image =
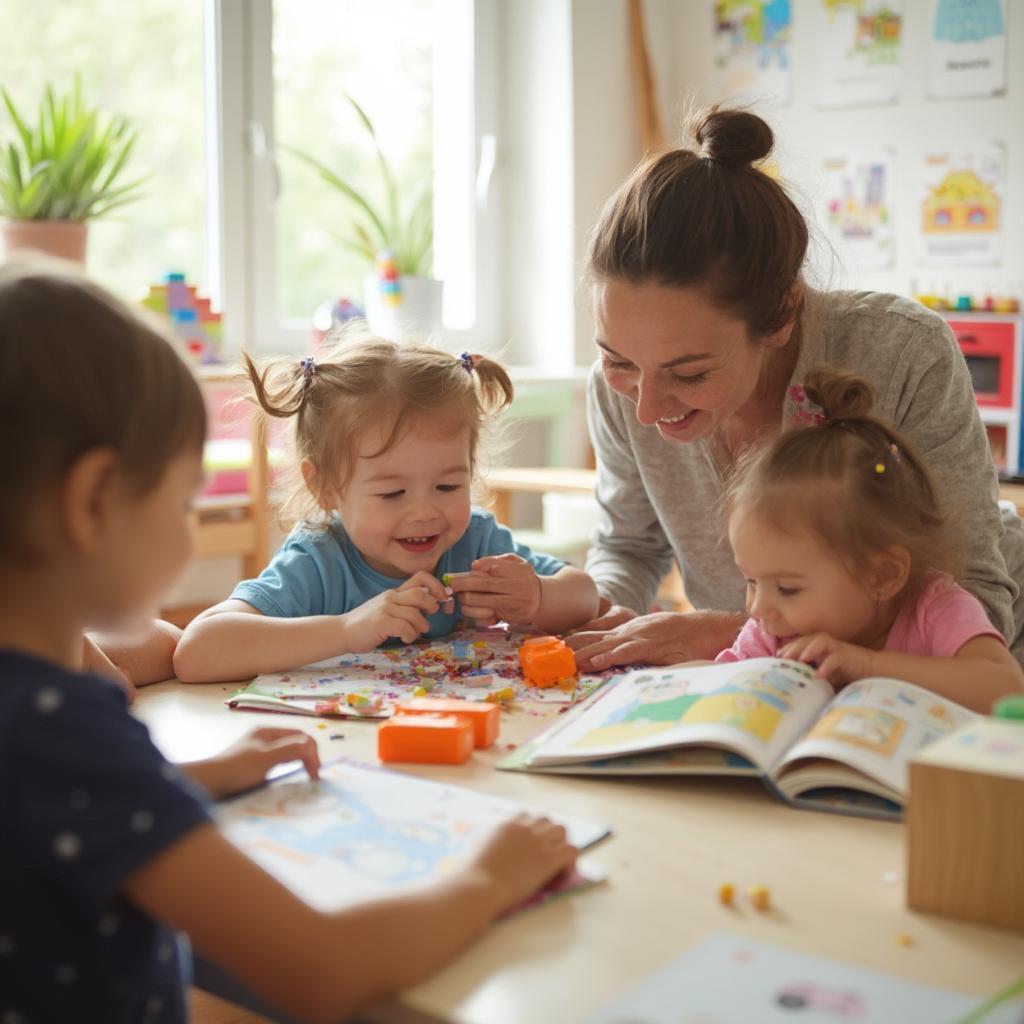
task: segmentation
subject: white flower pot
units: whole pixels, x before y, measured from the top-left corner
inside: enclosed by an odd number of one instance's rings
[[[380,281],[374,273],[364,276],[365,309],[367,321],[371,330],[380,337],[391,340],[410,340],[427,341],[431,336],[440,334],[443,325],[442,314],[443,282],[437,279],[403,276],[400,280],[400,301],[395,304],[390,303],[380,289]]]

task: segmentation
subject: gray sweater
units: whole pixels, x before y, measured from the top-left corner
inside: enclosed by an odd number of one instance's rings
[[[1024,594],[1018,599],[1018,581],[1024,580],[1024,534],[1018,520],[1004,524],[997,504],[998,484],[967,368],[953,334],[941,317],[910,300],[881,293],[808,291],[801,321],[801,348],[783,410],[783,424],[801,416],[798,386],[812,367],[823,364],[844,367],[871,380],[878,391],[877,412],[915,442],[933,472],[942,501],[968,525],[970,547],[964,585],[983,602],[993,622],[1015,647],[1024,617]],[[603,516],[586,563],[602,594],[614,603],[646,611],[674,557],[679,563],[689,599],[696,608],[740,612],[744,607],[744,585],[722,534],[719,509],[723,481],[707,441],[681,443],[664,440],[655,428],[639,424],[633,403],[610,389],[596,365],[587,386],[589,423],[598,469],[597,497]]]

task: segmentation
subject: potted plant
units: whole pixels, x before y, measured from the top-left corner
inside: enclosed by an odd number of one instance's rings
[[[380,145],[372,122],[355,98],[345,95],[373,144],[380,171],[383,201],[376,201],[311,154],[291,146],[282,147],[313,169],[321,179],[347,199],[353,210],[350,232],[341,244],[365,259],[368,273],[364,280],[367,319],[372,329],[386,337],[395,337],[408,327],[423,335],[440,328],[443,283],[431,277],[433,253],[433,201],[432,182],[428,177],[407,199],[400,194],[391,166]],[[394,276],[395,270],[398,277],[397,284],[388,284],[385,277]]]
[[[76,78],[71,91],[59,96],[51,85],[47,85],[33,123],[18,110],[6,89],[0,91],[16,134],[0,151],[0,212],[6,219],[3,229],[6,252],[31,248],[84,263],[88,221],[135,199],[142,180],[121,184],[121,177],[138,135],[126,118],[117,114],[105,120],[98,109],[87,106],[82,97],[80,81]]]

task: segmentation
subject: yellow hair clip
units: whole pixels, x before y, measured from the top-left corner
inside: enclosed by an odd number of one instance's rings
[[[881,462],[877,462],[874,467],[876,474],[882,474],[885,472],[886,468],[885,464]]]

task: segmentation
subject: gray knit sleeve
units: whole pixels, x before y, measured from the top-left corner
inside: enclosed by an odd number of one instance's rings
[[[672,565],[672,549],[649,499],[644,482],[638,470],[624,416],[634,413],[606,384],[599,368],[595,365],[588,381],[587,404],[589,429],[597,466],[596,498],[602,515],[587,556],[586,569],[596,582],[600,593],[614,604],[622,605],[642,614],[648,610],[660,583]]]

